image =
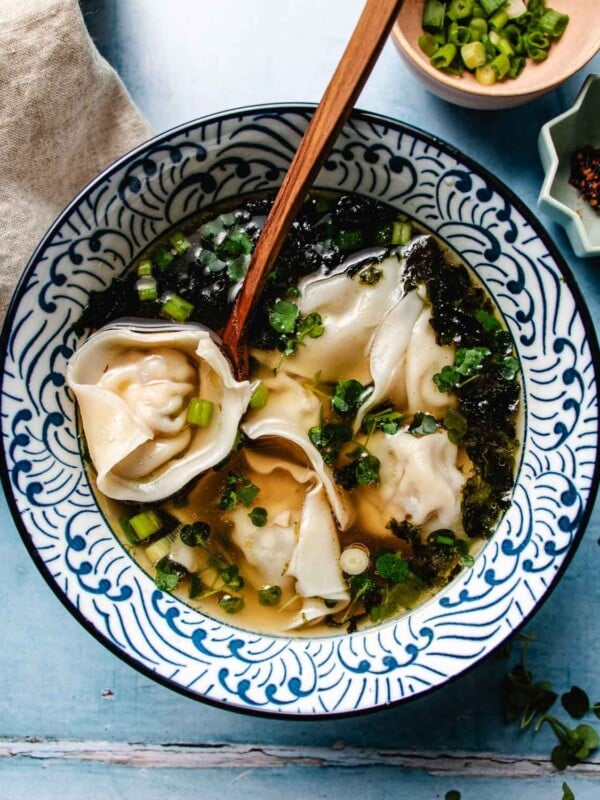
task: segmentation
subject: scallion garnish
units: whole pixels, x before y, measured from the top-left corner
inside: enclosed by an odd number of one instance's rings
[[[193,304],[176,294],[171,294],[164,299],[161,310],[161,314],[166,317],[175,321],[182,322],[186,321],[194,310]]]
[[[133,530],[138,540],[144,540],[160,531],[163,526],[163,522],[158,513],[150,509],[139,513],[129,518],[129,524]]]
[[[195,397],[190,400],[188,407],[186,416],[187,422],[198,427],[208,427],[211,423],[214,411],[214,402],[204,399]]]

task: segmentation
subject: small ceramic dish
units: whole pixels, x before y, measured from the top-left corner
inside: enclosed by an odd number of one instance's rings
[[[543,126],[539,134],[538,147],[545,173],[545,177],[539,196],[539,207],[556,222],[564,227],[576,255],[581,257],[600,256],[600,210],[594,210],[575,187],[569,183],[573,155],[586,144],[600,149],[600,75],[591,75],[586,78],[572,107]]]
[[[0,472],[9,504],[21,537],[45,579],[72,614],[109,649],[146,675],[190,697],[247,713],[289,717],[327,717],[361,713],[409,700],[439,687],[480,662],[531,617],[558,581],[580,541],[598,486],[598,373],[600,358],[594,328],[572,275],[533,213],[491,174],[447,144],[389,118],[356,112],[345,126],[317,180],[317,188],[361,194],[393,206],[446,244],[485,286],[510,332],[522,370],[523,404],[522,445],[511,504],[473,563],[430,599],[399,616],[369,629],[316,636],[267,635],[209,616],[157,586],[114,535],[95,498],[83,461],[74,400],[64,381],[68,364],[86,336],[73,327],[93,292],[107,287],[162,235],[204,209],[245,196],[278,189],[315,106],[287,105],[234,110],[191,122],[163,134],[123,157],[95,179],[59,216],[35,252],[13,297],[0,342]]]
[[[418,40],[423,31],[421,24],[424,0],[411,0],[404,3],[393,30],[393,38],[401,56],[413,75],[417,77],[429,91],[445,100],[465,107],[488,110],[508,108],[529,102],[560,85],[586,64],[600,50],[600,27],[595,22],[598,12],[597,0],[577,0],[576,4],[568,0],[553,0],[548,5],[558,11],[569,15],[569,22],[562,38],[553,44],[548,59],[539,63],[529,62],[518,79],[497,81],[493,86],[483,86],[476,81],[473,75],[465,71],[462,76],[451,75],[431,66],[429,57],[419,48]]]

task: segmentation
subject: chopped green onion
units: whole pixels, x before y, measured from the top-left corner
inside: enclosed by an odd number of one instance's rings
[[[501,9],[491,15],[489,19],[489,25],[492,29],[496,31],[500,31],[508,23],[509,19],[508,15],[505,10]]]
[[[439,48],[433,55],[430,60],[430,62],[435,68],[444,69],[450,66],[456,55],[457,49],[455,45],[451,43],[447,43]]]
[[[392,228],[391,224],[387,224],[376,230],[374,237],[374,244],[383,246],[389,244],[391,240]],[[437,44],[429,34],[423,34],[423,36],[431,39],[433,43],[434,49],[437,49]],[[429,57],[433,51],[427,53],[427,50],[423,50]]]
[[[492,86],[497,80],[497,74],[490,64],[485,64],[475,69],[475,77],[478,83],[484,86]]]
[[[127,516],[123,516],[119,518],[119,523],[122,530],[125,536],[130,544],[137,544],[139,540]]]
[[[171,533],[146,546],[144,550],[145,555],[152,565],[155,565],[164,558],[168,557],[171,551],[175,538],[175,533]]]
[[[509,57],[514,56],[515,53],[510,43],[506,38],[502,37],[498,44],[498,48],[499,52]]]
[[[489,64],[496,74],[498,79],[502,79],[508,72],[510,68],[510,61],[507,55],[501,53]]]
[[[169,241],[172,246],[175,250],[177,254],[182,254],[192,246],[190,242],[181,231],[177,231],[169,236]]]
[[[569,16],[550,8],[547,8],[538,21],[538,28],[549,35],[553,38],[559,38],[563,33],[569,21]]]
[[[229,231],[224,239],[215,248],[215,252],[219,258],[226,260],[251,253],[253,248],[252,242],[249,236],[245,231],[233,229]]]
[[[200,427],[208,427],[212,419],[214,411],[214,402],[204,399],[195,397],[190,400],[188,407],[186,418],[188,423]]]
[[[425,32],[418,39],[418,47],[430,58],[437,49],[440,46],[431,33]],[[376,242],[379,244],[386,244],[389,239],[386,239],[381,242]],[[380,235],[380,231],[376,231],[376,239]],[[388,227],[381,229],[384,233]]]
[[[525,57],[521,56],[515,56],[510,59],[510,68],[507,74],[507,77],[514,79],[518,77],[521,73],[525,67],[526,62]]]
[[[164,245],[160,245],[154,252],[153,257],[153,261],[158,267],[162,269],[168,266],[174,259],[174,255],[169,248]]]
[[[506,0],[479,0],[481,6],[487,17],[489,17],[501,8],[505,4]]]
[[[524,50],[523,39],[521,33],[516,25],[512,24],[507,26],[503,31],[503,38],[508,41],[516,54],[522,54]]]
[[[536,49],[547,50],[550,46],[550,41],[547,35],[538,30],[533,30],[524,35],[524,41],[525,49],[529,55],[530,49]]]
[[[486,35],[488,31],[488,26],[486,20],[482,18],[472,18],[469,23],[468,27],[471,32],[471,41],[480,41],[484,35]]]
[[[129,523],[139,540],[143,540],[148,538],[162,529],[163,523],[161,518],[154,510],[148,510],[137,514],[129,519]]]
[[[442,31],[444,24],[446,8],[445,3],[438,0],[425,0],[422,17],[422,27],[427,31],[431,32]]]
[[[164,316],[175,321],[182,322],[188,319],[194,309],[193,304],[176,294],[172,294],[165,299],[162,306],[161,313]]]
[[[407,245],[412,236],[412,228],[410,223],[399,221],[394,221],[392,228],[391,244],[396,245]]]
[[[268,400],[269,394],[269,390],[263,381],[260,381],[255,388],[251,396],[249,403],[249,407],[256,410],[264,407]]]
[[[360,229],[345,231],[339,231],[334,239],[335,245],[343,252],[353,251],[361,247],[362,243],[362,233]]]
[[[461,25],[453,21],[448,28],[448,41],[453,44],[459,47],[471,41],[471,31],[467,26]]]
[[[152,261],[148,258],[145,258],[138,263],[137,272],[137,276],[142,277],[151,276],[153,267]]]
[[[473,70],[485,64],[486,62],[486,53],[484,45],[479,41],[475,41],[464,45],[461,48],[461,57],[464,64],[467,68]]]
[[[157,299],[157,281],[151,276],[144,276],[137,281],[135,285],[140,301],[144,302],[147,301],[153,301]]]
[[[454,21],[461,19],[469,18],[472,14],[474,5],[473,0],[451,0],[446,12],[448,18]]]

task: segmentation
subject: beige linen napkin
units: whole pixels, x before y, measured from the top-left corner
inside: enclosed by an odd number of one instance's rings
[[[0,324],[4,316],[13,289],[36,245],[56,215],[90,179],[122,154],[151,135],[150,127],[136,108],[118,76],[97,51],[86,30],[77,0],[0,0]]]

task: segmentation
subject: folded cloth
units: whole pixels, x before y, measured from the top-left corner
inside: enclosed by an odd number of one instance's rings
[[[150,136],[151,129],[133,103],[117,74],[99,54],[87,32],[77,0],[0,0],[0,322],[4,316],[13,289],[41,237],[57,214],[96,174],[122,154]]]

